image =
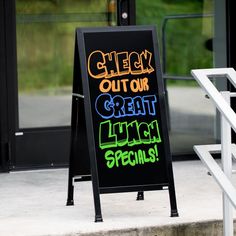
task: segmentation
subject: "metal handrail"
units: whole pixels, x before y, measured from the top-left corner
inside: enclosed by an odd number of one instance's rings
[[[236,114],[233,110],[230,105],[230,97],[235,95],[235,93],[231,93],[228,91],[219,92],[210,80],[212,77],[216,79],[228,78],[232,85],[236,88],[236,71],[232,68],[219,68],[217,69],[206,69],[192,70],[191,73],[196,80],[202,88],[212,100],[220,112],[221,114],[221,155],[223,171],[215,161],[211,155],[211,151],[215,149],[214,145],[202,145],[194,146],[194,149],[202,161],[207,167],[223,191],[223,214],[224,236],[233,236],[233,210],[232,206],[236,207],[236,188],[232,185],[231,181],[232,169],[232,154],[236,156],[235,148],[235,144],[231,144],[231,127],[236,131]]]

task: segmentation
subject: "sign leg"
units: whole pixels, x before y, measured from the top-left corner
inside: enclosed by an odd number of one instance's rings
[[[101,209],[100,197],[99,193],[98,188],[94,182],[92,182],[93,186],[94,203],[95,211],[95,222],[103,222],[102,214]]]
[[[144,192],[142,191],[138,191],[136,200],[144,200]]]
[[[65,205],[69,206],[74,205],[74,198],[73,200],[74,196],[74,189],[73,182],[73,178],[70,172],[72,171],[70,170],[69,169],[69,174],[68,187],[68,191],[67,204]]]
[[[170,162],[168,167],[169,173],[169,196],[170,200],[171,214],[170,216],[173,217],[177,217],[179,216],[177,208],[176,196],[175,189],[174,181],[173,172],[172,164]]]
[[[170,182],[169,189],[170,204],[171,210],[171,217],[177,217],[179,216],[177,208],[176,198],[174,185],[173,181],[171,184]]]

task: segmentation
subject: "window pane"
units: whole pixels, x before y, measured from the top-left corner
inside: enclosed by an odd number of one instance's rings
[[[17,22],[17,49],[18,71],[19,107],[19,124],[20,128],[60,126],[70,125],[72,83],[73,77],[73,64],[74,48],[75,28],[80,27],[94,27],[99,26],[114,25],[116,21],[115,10],[115,1],[99,0],[88,1],[64,0],[16,0]]]
[[[148,24],[156,24],[158,31],[159,43],[162,63],[167,92],[169,121],[169,128],[171,148],[172,154],[189,154],[193,153],[193,145],[198,144],[206,144],[215,143],[215,108],[210,101],[205,96],[198,84],[190,77],[190,70],[200,68],[209,68],[213,67],[213,57],[212,44],[214,32],[213,31],[213,18],[214,0],[201,0],[197,1],[187,0],[161,0],[157,1],[153,0],[148,1],[142,0],[137,0],[137,23],[145,25]]]

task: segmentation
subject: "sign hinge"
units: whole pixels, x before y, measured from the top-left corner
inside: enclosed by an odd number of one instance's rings
[[[21,136],[25,133],[22,132],[15,132],[15,136]]]
[[[76,93],[72,93],[72,96],[79,98],[83,98],[84,100],[84,95]]]

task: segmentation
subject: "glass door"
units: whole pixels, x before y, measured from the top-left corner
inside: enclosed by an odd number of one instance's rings
[[[214,67],[213,49],[214,27],[214,0],[203,0],[199,1],[185,0],[180,1],[172,0],[154,0],[148,1],[140,0],[136,0],[137,16],[137,24],[155,24],[158,30],[159,42],[162,58],[163,72],[163,76],[165,80],[168,105],[169,123],[171,150],[173,155],[184,157],[193,154],[193,145],[198,144],[210,144],[216,142],[215,125],[215,108],[208,99],[190,75],[190,70],[200,68],[210,68]]]
[[[115,24],[115,21],[112,22],[112,16],[108,19],[108,0],[81,1],[75,0],[36,0],[32,1],[26,0],[16,0],[17,61],[19,102],[19,129],[31,128],[54,127],[68,126],[70,122],[72,82],[73,74],[72,76],[74,45],[74,35],[76,27],[90,27],[102,26],[110,24]]]
[[[78,27],[92,27],[114,25],[116,24],[116,2],[113,0],[94,0],[90,1],[80,0],[15,0],[13,7],[15,8],[16,32],[17,91],[16,117],[12,159],[11,168],[25,168],[59,166],[67,164],[69,155],[71,111],[71,102],[73,71],[73,65],[75,30]]]

